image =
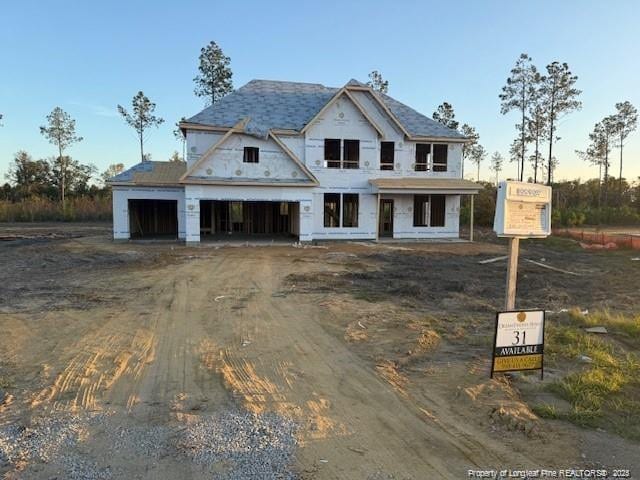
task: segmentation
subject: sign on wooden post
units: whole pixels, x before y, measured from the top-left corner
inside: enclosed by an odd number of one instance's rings
[[[521,310],[517,311],[498,312],[496,316],[496,322],[491,370],[491,378],[495,372],[503,372],[527,370],[541,370],[541,378],[543,378],[544,330],[545,316],[544,310]]]
[[[551,234],[551,208],[552,192],[551,187],[537,184],[514,181],[501,181],[498,186],[494,223],[494,230],[498,237],[509,237],[509,249],[505,297],[505,311],[497,314],[495,339],[491,373],[502,371],[542,369],[542,352],[544,333],[544,311],[515,311],[515,306],[519,244],[520,238],[544,238]]]

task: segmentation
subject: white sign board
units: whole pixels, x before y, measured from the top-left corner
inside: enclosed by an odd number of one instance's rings
[[[497,316],[492,367],[492,373],[508,371],[543,369],[544,325],[545,315],[543,310],[525,310],[519,311],[498,312]]]
[[[498,187],[496,207],[494,222],[494,230],[499,237],[518,237],[522,238],[533,237],[545,237],[551,234],[551,187],[532,183],[512,181],[504,181],[499,183]]]

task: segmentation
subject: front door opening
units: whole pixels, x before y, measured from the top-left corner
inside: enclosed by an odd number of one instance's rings
[[[202,200],[200,206],[200,220],[201,236],[218,238],[231,235],[237,237],[250,236],[273,237],[297,237],[299,233],[299,204],[295,202],[239,201],[216,201]]]
[[[394,203],[393,199],[381,199],[380,202],[379,235],[381,237],[393,237],[393,223]]]
[[[177,200],[148,200],[128,200],[130,238],[134,239],[137,238],[159,238],[176,239],[178,235],[177,208]]]

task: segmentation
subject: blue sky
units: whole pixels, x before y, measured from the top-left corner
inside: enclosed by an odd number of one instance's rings
[[[192,93],[200,47],[214,39],[231,59],[236,88],[254,78],[315,82],[339,87],[353,77],[366,82],[369,71],[379,69],[390,83],[390,94],[429,116],[444,99],[454,105],[458,120],[475,125],[488,152],[499,151],[506,157],[515,132],[516,114],[500,115],[498,94],[518,54],[528,52],[540,69],[553,60],[566,61],[579,79],[583,109],[562,119],[558,133],[562,138],[555,148],[560,162],[557,178],[594,177],[598,171],[575,158],[574,149],[584,149],[594,123],[614,111],[615,102],[628,100],[640,108],[640,65],[638,61],[640,1],[507,1],[405,2],[401,1],[245,2],[184,1],[36,2],[5,2],[0,8],[0,111],[5,117],[0,132],[0,178],[1,182],[15,152],[23,148],[39,159],[54,154],[54,148],[41,137],[38,127],[44,124],[46,114],[59,105],[76,119],[78,133],[85,139],[70,151],[71,156],[104,170],[109,164],[121,162],[128,166],[139,161],[135,132],[117,115],[116,104],[129,105],[133,95],[141,88],[157,105],[156,113],[165,119],[165,124],[150,134],[146,148],[155,160],[164,160],[181,147],[172,135],[173,124],[181,117],[194,115],[204,106]],[[634,133],[625,148],[625,177],[640,177],[640,132]],[[515,164],[507,164],[505,174],[515,177]],[[487,159],[483,177],[490,178]],[[617,173],[617,149],[612,168]]]

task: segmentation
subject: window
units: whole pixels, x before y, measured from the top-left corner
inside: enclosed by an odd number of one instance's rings
[[[446,195],[414,195],[414,227],[441,227],[445,226],[445,217]]]
[[[340,168],[341,153],[340,144],[341,143],[340,139],[325,139],[324,144],[324,150],[325,166],[328,168]]]
[[[259,148],[255,147],[244,147],[244,153],[243,162],[246,163],[258,163],[259,161]]]
[[[324,193],[324,227],[340,227],[340,194],[330,193]]]
[[[381,170],[394,170],[394,142],[381,142],[381,146],[380,167]]]
[[[429,167],[429,159],[431,152],[431,144],[416,144],[415,170],[416,171],[428,171]]]
[[[444,144],[434,144],[433,147],[433,168],[432,168],[434,172],[447,172],[447,163],[448,145]]]
[[[359,169],[359,140],[343,140],[343,169]]]
[[[359,194],[343,194],[343,212],[342,227],[358,227],[358,214]]]
[[[325,167],[330,168],[359,169],[359,140],[324,139],[324,149]]]
[[[287,202],[280,202],[280,204],[279,208],[280,212],[279,212],[281,216],[285,216],[289,215],[289,203]]]
[[[429,226],[429,215],[430,211],[429,206],[429,195],[414,195],[414,227],[425,226]]]
[[[431,207],[430,214],[430,227],[445,227],[445,209],[446,199],[445,195],[430,195],[430,203]]]
[[[233,201],[235,202],[230,202],[230,219],[232,223],[243,223],[243,202]]]

